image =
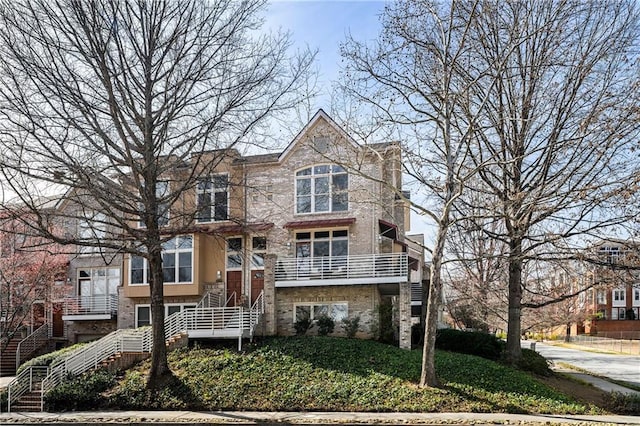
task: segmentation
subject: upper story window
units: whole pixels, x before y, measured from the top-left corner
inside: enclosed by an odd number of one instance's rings
[[[199,180],[196,187],[197,207],[197,215],[196,219],[198,223],[228,220],[228,175],[215,175],[205,178]]]
[[[78,270],[78,292],[80,296],[84,297],[113,295],[117,294],[117,288],[120,283],[120,268],[84,268]]]
[[[345,169],[336,165],[318,165],[300,170],[296,174],[296,213],[310,213],[344,211],[348,210],[348,175]]]
[[[163,203],[163,198],[167,197],[169,193],[169,181],[156,181],[156,197],[158,201],[158,227],[166,226],[169,224],[170,214],[170,206],[166,199]],[[147,226],[144,222],[144,211],[141,205],[141,219],[139,222],[139,227],[143,228]]]
[[[604,246],[600,248],[601,254],[605,257],[607,264],[617,264],[621,257],[622,253],[619,247],[615,246]]]
[[[605,290],[600,290],[599,288],[596,293],[596,302],[599,304],[606,304],[606,295]]]
[[[193,237],[190,235],[176,237],[168,241],[163,244],[162,256],[163,278],[164,283],[191,283],[193,274]],[[131,256],[129,268],[130,270],[130,285],[144,285],[148,284],[150,276],[147,259],[139,256]]]
[[[300,258],[311,257],[324,257],[329,256],[333,257],[348,256],[348,230],[334,230],[332,231],[300,232],[296,233],[296,257]]]
[[[613,289],[612,293],[613,305],[616,306],[625,306],[626,290],[625,288],[619,288],[617,289]]]
[[[79,246],[79,253],[91,253],[99,251],[96,246],[98,242],[106,237],[107,219],[105,213],[90,211],[85,214],[86,218],[79,221],[78,226],[78,238],[82,241],[95,245],[93,246]]]

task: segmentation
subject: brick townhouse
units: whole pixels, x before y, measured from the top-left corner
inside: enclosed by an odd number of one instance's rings
[[[218,152],[204,153],[199,160],[219,162],[213,171],[169,209],[164,225],[190,217],[189,231],[166,242],[163,251],[165,310],[167,315],[195,309],[210,295],[215,295],[221,308],[261,306],[256,335],[292,335],[296,320],[328,315],[336,321],[335,335],[342,335],[340,321],[360,317],[359,337],[370,338],[380,328],[379,306],[387,304],[393,305],[395,331],[401,347],[410,348],[411,310],[411,286],[420,287],[424,262],[418,236],[408,239],[404,235],[409,228],[409,212],[402,187],[401,152],[397,143],[384,143],[360,146],[321,109],[281,153],[243,156],[236,151],[226,152],[221,161]],[[134,256],[109,256],[81,247],[70,262],[69,279],[75,289],[67,300],[63,318],[66,338],[72,342],[93,339],[114,329],[144,326],[151,322],[148,279],[145,259]],[[192,337],[222,338],[232,336],[221,331],[207,333],[193,331]],[[74,225],[76,233],[88,232],[79,221]],[[100,219],[100,211],[90,211],[91,220]],[[180,178],[176,176],[166,176],[166,185]],[[185,209],[196,213],[184,216]]]

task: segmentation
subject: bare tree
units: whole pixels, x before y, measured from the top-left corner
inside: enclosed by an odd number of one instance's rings
[[[447,257],[451,260],[447,267],[447,306],[449,313],[455,321],[468,327],[488,332],[506,328],[506,315],[507,297],[504,285],[507,275],[507,266],[505,260],[506,245],[498,239],[487,237],[486,229],[495,235],[502,226],[501,221],[488,217],[483,217],[484,210],[481,206],[487,205],[492,196],[476,191],[466,191],[460,198],[453,216],[457,218],[448,237],[447,248]]]
[[[5,186],[33,212],[38,215],[40,194],[64,191],[78,207],[76,216],[58,219],[83,221],[90,230],[79,235],[49,232],[45,217],[40,217],[37,228],[45,236],[60,243],[85,245],[146,258],[149,266],[153,336],[152,361],[148,385],[152,390],[162,384],[161,378],[169,375],[164,340],[163,274],[161,253],[163,242],[185,231],[197,212],[176,209],[181,196],[224,160],[232,148],[252,141],[252,135],[262,135],[266,119],[297,104],[314,55],[306,51],[291,57],[286,53],[290,43],[288,34],[267,34],[259,32],[265,1],[120,1],[114,0],[49,2],[44,0],[3,1],[0,19],[0,72],[3,82],[0,88],[0,145],[4,155],[0,164]]]
[[[473,65],[468,62],[471,47],[468,38],[475,2],[468,6],[473,10],[461,9],[457,3],[442,5],[429,1],[399,1],[386,7],[382,16],[383,29],[376,43],[371,47],[349,38],[341,50],[347,62],[343,90],[360,104],[366,105],[374,112],[365,114],[369,119],[369,131],[386,128],[390,130],[384,137],[398,137],[403,140],[404,172],[416,193],[412,195],[411,207],[434,222],[436,230],[435,242],[431,250],[431,274],[426,318],[421,381],[421,386],[438,386],[438,381],[435,369],[435,342],[438,314],[441,308],[442,283],[441,272],[447,234],[453,220],[452,213],[456,200],[461,194],[467,180],[476,173],[478,166],[469,161],[468,156],[472,151],[474,119],[460,105],[471,99],[469,94],[478,92],[471,89],[477,85],[491,85],[482,75],[471,78],[460,71]],[[404,194],[396,194],[404,199]]]
[[[486,215],[502,218],[504,232],[487,234],[508,244],[509,281],[509,314],[506,356],[514,362],[520,358],[521,312],[523,293],[523,266],[528,259],[560,258],[571,253],[577,236],[593,235],[609,226],[627,224],[629,216],[613,202],[634,187],[630,167],[636,163],[631,154],[632,142],[638,134],[637,88],[640,83],[636,59],[638,44],[638,10],[634,2],[584,2],[580,1],[536,2],[483,2],[477,10],[471,33],[476,47],[472,61],[480,69],[489,68],[497,83],[478,92],[474,109],[469,113],[483,118],[476,123],[481,146],[472,157],[477,164],[485,164],[490,157],[495,163],[480,170],[483,190],[487,188],[500,201],[489,208]]]

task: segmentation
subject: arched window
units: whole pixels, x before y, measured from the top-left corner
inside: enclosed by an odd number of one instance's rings
[[[300,170],[296,174],[296,213],[310,213],[344,211],[348,210],[348,175],[345,169],[337,165],[317,165]]]

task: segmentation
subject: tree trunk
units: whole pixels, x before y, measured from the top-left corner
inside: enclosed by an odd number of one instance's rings
[[[149,265],[151,300],[152,328],[153,344],[152,343],[151,364],[147,384],[147,388],[153,390],[161,388],[165,377],[171,375],[167,360],[166,341],[164,331],[164,321],[165,317],[163,299],[163,275],[162,266],[161,245],[157,243],[157,246],[150,250]]]
[[[522,241],[519,237],[510,240],[509,267],[509,275],[508,279],[509,283],[508,300],[508,324],[507,329],[506,360],[510,363],[515,363],[521,359],[521,311],[522,289],[521,285],[523,260],[522,259]]]
[[[439,387],[435,366],[435,346],[438,318],[438,314],[441,308],[441,294],[442,290],[441,271],[441,266],[447,228],[448,227],[440,225],[432,256],[432,262],[431,266],[429,292],[425,325],[424,341],[422,359],[422,369],[421,373],[420,386]]]

